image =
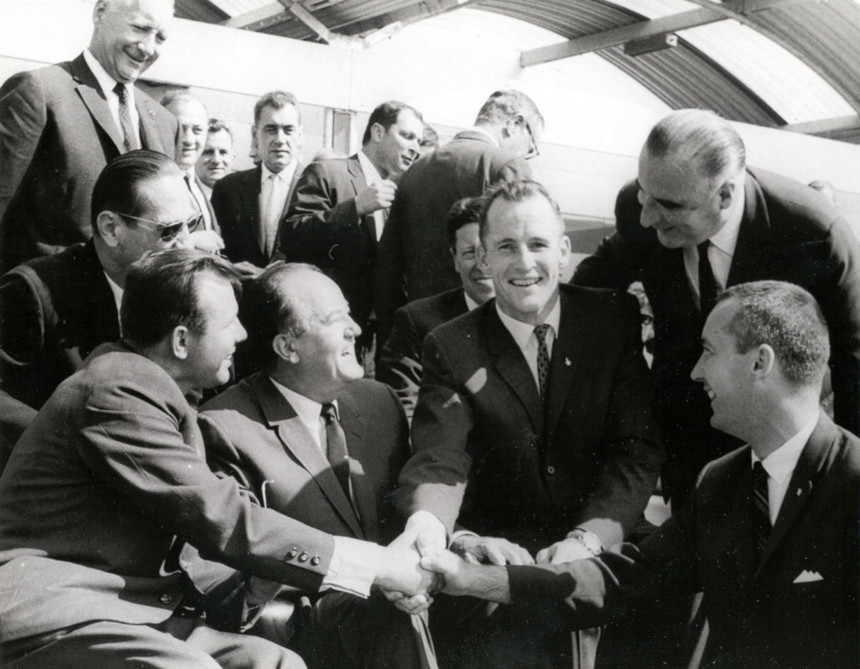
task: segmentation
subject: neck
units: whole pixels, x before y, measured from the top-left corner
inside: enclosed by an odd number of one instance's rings
[[[781,398],[777,401],[770,404],[767,411],[762,412],[750,437],[747,441],[757,456],[763,459],[779,448],[794,436],[820,412],[818,395],[810,392],[799,396]]]
[[[334,389],[325,388],[321,388],[311,380],[304,379],[300,374],[295,374],[291,369],[289,370],[275,368],[269,372],[269,376],[278,383],[294,392],[318,403],[323,404],[332,402],[337,393]]]
[[[120,287],[124,289],[125,280],[128,272],[128,267],[120,263],[112,257],[109,247],[97,235],[94,239],[94,245],[97,257],[102,268],[112,281]]]
[[[369,144],[362,147],[362,151],[372,164],[383,179],[389,179],[390,176],[381,164],[378,156],[372,144]]]

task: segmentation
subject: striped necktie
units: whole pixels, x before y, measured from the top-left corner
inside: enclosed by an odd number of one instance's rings
[[[540,395],[542,401],[545,401],[546,397],[550,361],[546,339],[546,336],[551,326],[545,323],[535,327],[534,331],[538,341],[538,348],[537,365]]]
[[[760,556],[762,556],[770,534],[771,528],[769,509],[768,482],[768,474],[760,461],[756,461],[753,466],[753,521],[757,548]]]
[[[127,89],[123,84],[117,83],[113,90],[117,95],[119,99],[119,116],[125,149],[129,151],[135,150],[140,148],[140,144],[137,132],[132,121]]]
[[[322,404],[321,414],[325,423],[327,458],[347,497],[349,500],[349,461],[345,436],[334,405],[330,403]]]

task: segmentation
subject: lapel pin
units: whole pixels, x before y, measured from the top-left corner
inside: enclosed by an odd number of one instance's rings
[[[797,497],[798,496],[801,496],[803,492],[802,489],[803,488],[798,488],[796,492]]]
[[[566,356],[564,362],[566,366],[570,367],[572,363],[571,360],[567,357]]]

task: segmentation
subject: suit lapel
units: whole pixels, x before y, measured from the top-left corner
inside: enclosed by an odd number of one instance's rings
[[[535,380],[521,351],[511,335],[502,323],[496,311],[495,302],[492,300],[485,305],[485,323],[488,351],[496,360],[496,369],[517,396],[530,417],[534,429],[537,434],[543,434],[544,417],[543,406]]]
[[[744,213],[741,223],[737,243],[733,257],[727,282],[727,287],[761,278],[763,274],[764,250],[770,237],[770,224],[765,206],[763,202],[763,197],[757,182],[751,174],[747,173],[745,188],[745,196]]]
[[[164,147],[155,120],[155,112],[152,106],[152,101],[135,87],[134,92],[135,104],[138,112],[140,128],[141,147],[151,150],[158,151],[169,155],[173,155],[174,147]]]
[[[560,417],[564,406],[571,391],[572,383],[577,368],[579,344],[583,327],[583,319],[587,316],[578,312],[577,305],[563,289],[560,294],[561,306],[559,331],[554,342],[549,375],[546,419],[547,443],[549,443],[551,433]]]
[[[373,541],[378,540],[378,529],[379,525],[374,490],[362,468],[362,462],[368,462],[373,454],[365,455],[365,451],[373,448],[373,444],[367,444],[361,436],[367,433],[361,413],[357,404],[349,394],[342,394],[338,399],[338,406],[342,423],[347,441],[347,448],[349,456],[350,478],[355,502],[364,532],[360,537]]]
[[[749,450],[747,446],[739,457],[737,465],[739,469],[738,484],[734,489],[731,507],[732,526],[735,532],[734,539],[736,543],[737,570],[739,583],[743,586],[751,580],[759,562],[758,549],[756,545],[752,522],[752,470]]]
[[[357,154],[347,158],[347,166],[350,177],[350,181],[353,191],[353,196],[367,188],[367,182]],[[372,214],[368,214],[361,217],[366,233],[375,245],[377,239],[375,218]]]
[[[264,232],[261,225],[260,203],[262,168],[258,165],[255,169],[244,174],[241,192],[241,206],[244,219],[248,221],[252,229],[257,245],[257,249],[261,255],[265,256],[265,247]]]
[[[293,195],[304,168],[300,162],[297,162],[290,185],[279,219],[279,231],[273,247],[271,256],[266,259],[267,263],[271,262],[280,251],[281,234],[281,230],[280,226],[288,211],[293,198]]]
[[[837,437],[837,433],[831,420],[823,414],[801,454],[791,478],[777,518],[767,543],[757,573],[759,573],[777,547],[790,529],[809,500],[815,478],[822,469],[829,451]]]
[[[314,479],[328,500],[357,537],[362,536],[362,531],[351,504],[345,495],[327,459],[292,407],[274,385],[269,378],[259,373],[252,381],[253,387],[263,414],[269,426],[275,430],[283,446]]]
[[[125,149],[122,137],[98,82],[81,53],[71,64],[72,74],[77,83],[76,90],[93,119],[112,140],[118,153],[123,153]]]

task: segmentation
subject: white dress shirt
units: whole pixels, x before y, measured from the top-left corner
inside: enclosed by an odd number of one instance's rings
[[[297,160],[293,160],[290,164],[278,173],[271,172],[265,164],[261,164],[261,188],[259,200],[260,223],[262,227],[260,240],[267,255],[271,255],[276,241],[279,225],[286,206],[290,188],[297,166]]]
[[[113,90],[117,83],[92,54],[89,49],[85,49],[83,53],[85,61],[93,73],[105,97],[121,138],[123,136],[123,132],[119,114],[119,97]],[[133,84],[124,84],[129,102],[129,110],[133,128],[137,134],[139,146],[143,146],[140,130],[140,119],[135,103],[134,88]]]
[[[372,186],[382,181],[383,178],[369,158],[362,150],[358,150],[358,159],[368,186]],[[372,213],[375,223],[375,234],[378,241],[380,239],[387,217],[388,209],[378,209]]]
[[[537,387],[540,391],[538,369],[538,338],[534,331],[536,326],[517,320],[501,311],[496,301],[495,307],[502,323],[512,336],[523,354],[535,381]],[[546,338],[547,351],[550,359],[552,358],[552,351],[555,339],[558,335],[560,319],[560,300],[557,295],[555,304],[543,323],[550,326]]]
[[[716,234],[709,238],[708,257],[714,277],[718,294],[725,289],[730,271],[732,260],[737,244],[744,209],[742,201],[736,212]],[[697,307],[699,307],[699,273],[698,268],[699,256],[698,247],[683,248],[683,256],[686,276]],[[743,189],[740,195],[743,199]]]

